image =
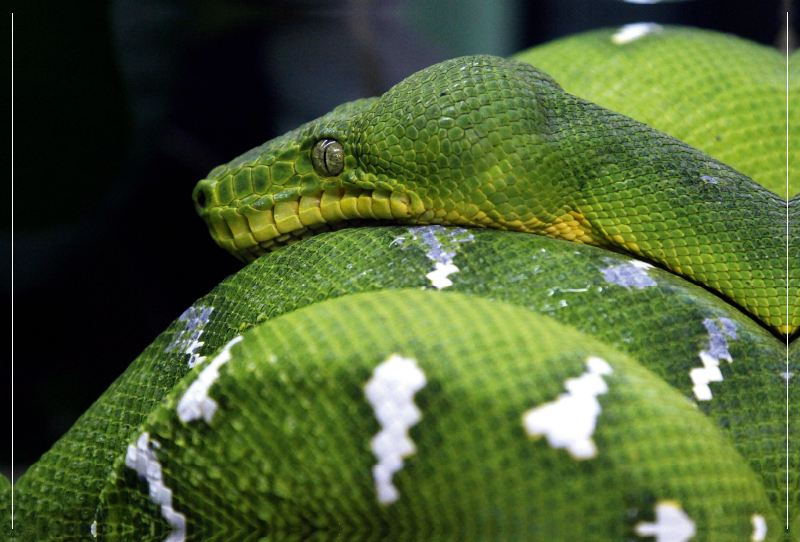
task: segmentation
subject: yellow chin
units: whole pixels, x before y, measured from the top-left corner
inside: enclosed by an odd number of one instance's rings
[[[313,194],[290,198],[282,198],[280,193],[274,197],[275,203],[271,209],[258,209],[249,204],[239,207],[217,207],[209,209],[206,219],[210,232],[216,243],[244,262],[253,261],[263,254],[323,232],[346,227],[345,221],[364,219],[401,221],[410,219],[421,214],[408,195],[380,190],[366,190],[353,187],[328,189]]]

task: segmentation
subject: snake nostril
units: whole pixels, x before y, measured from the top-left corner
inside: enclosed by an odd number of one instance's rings
[[[193,194],[193,198],[198,212],[205,210],[207,204],[206,187],[203,183],[199,183],[195,188]]]

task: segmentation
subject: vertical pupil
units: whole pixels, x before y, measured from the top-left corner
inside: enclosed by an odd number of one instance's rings
[[[330,168],[328,162],[328,150],[331,144],[332,144],[332,140],[327,140],[323,145],[323,160],[324,166],[326,171],[330,172]]]

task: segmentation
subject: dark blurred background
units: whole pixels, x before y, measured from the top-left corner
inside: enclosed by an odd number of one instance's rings
[[[213,243],[202,221],[195,214],[190,196],[194,184],[212,168],[273,137],[321,115],[343,102],[381,93],[415,71],[448,58],[473,53],[504,55],[582,30],[640,22],[692,25],[732,33],[769,45],[782,42],[788,4],[779,0],[705,0],[647,5],[601,0],[387,0],[223,1],[139,0],[56,2],[26,0],[13,14],[13,89],[13,197],[5,200],[4,220],[0,233],[2,294],[14,310],[14,462],[19,468],[34,462],[113,381],[148,343],[188,306],[241,265]],[[11,417],[0,428],[0,466],[11,463]],[[5,408],[12,408],[9,384],[0,392]],[[4,374],[10,382],[10,364],[4,363]]]

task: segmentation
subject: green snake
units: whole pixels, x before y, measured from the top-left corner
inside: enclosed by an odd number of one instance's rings
[[[786,178],[784,56],[738,38],[691,29],[650,26],[632,38],[621,30],[591,32],[533,49],[511,60],[488,56],[457,58],[415,73],[379,97],[351,102],[214,170],[194,188],[194,204],[218,244],[249,264],[192,305],[157,338],[62,438],[14,485],[15,531],[9,531],[11,485],[0,477],[3,528],[13,540],[305,540],[352,539],[499,540],[799,540],[799,446],[785,434],[796,427],[800,352],[791,341],[800,326],[797,195],[788,201],[778,188]],[[672,94],[647,95],[637,88],[691,58],[702,58],[693,77],[671,75]],[[637,108],[634,96],[651,105],[649,122],[713,153],[728,152],[723,161],[611,109]],[[590,100],[595,88],[618,96],[624,86],[633,92],[610,109],[579,97],[582,79]],[[694,111],[687,104],[716,96],[735,110],[722,120],[712,106]],[[645,61],[642,80],[624,76]]]

